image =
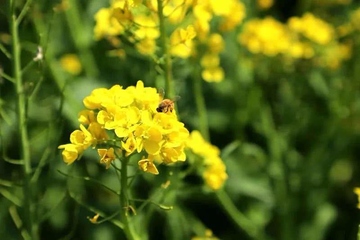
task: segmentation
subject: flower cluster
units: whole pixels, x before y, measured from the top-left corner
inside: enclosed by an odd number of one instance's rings
[[[75,130],[70,136],[70,143],[59,146],[60,149],[64,149],[62,153],[65,162],[70,164],[80,157],[84,150],[91,146],[97,148],[101,163],[105,163],[108,168],[116,157],[126,157],[134,153],[146,153],[146,157],[138,162],[139,166],[143,171],[158,174],[154,161],[161,163],[173,163],[179,161],[185,161],[186,157],[184,151],[185,143],[189,133],[182,123],[178,121],[175,110],[170,112],[157,112],[156,109],[159,104],[159,95],[155,88],[145,87],[142,81],[138,81],[136,87],[132,86],[125,89],[119,85],[115,85],[109,89],[103,88],[94,89],[91,94],[83,99],[83,103],[87,109],[80,112],[79,116],[80,130]]]
[[[253,54],[263,54],[272,57],[281,55],[295,59],[314,59],[315,64],[331,68],[337,68],[341,62],[350,57],[350,46],[340,42],[334,27],[326,22],[310,13],[306,13],[301,17],[291,17],[286,24],[280,22],[271,17],[267,17],[263,19],[254,19],[245,23],[244,29],[238,36],[239,43],[243,45]]]
[[[192,131],[189,138],[187,142],[187,147],[195,154],[199,156],[203,159],[203,164],[205,168],[203,172],[203,177],[206,183],[211,189],[216,190],[220,189],[223,185],[228,176],[226,172],[226,167],[219,155],[220,153],[219,149],[216,146],[212,145],[206,141],[204,139],[199,131]]]
[[[249,51],[255,54],[262,53],[268,56],[274,56],[278,54],[287,52],[291,44],[291,37],[290,33],[284,24],[281,23],[271,17],[267,17],[263,19],[255,19],[251,20],[245,24],[243,32],[238,36],[238,41],[243,45],[247,47]]]
[[[220,60],[219,55],[223,48],[224,42],[220,34],[216,34],[212,30],[211,24],[217,23],[216,29],[223,32],[232,30],[242,22],[245,16],[245,7],[239,0],[226,0],[218,1],[206,0],[202,1],[182,0],[169,0],[163,2],[163,13],[169,34],[169,54],[175,57],[186,59],[190,57],[195,57],[201,59],[203,70],[202,75],[204,80],[216,82],[223,80],[224,76],[223,70],[220,66]],[[113,0],[109,8],[102,8],[95,14],[96,25],[94,29],[95,39],[107,38],[114,46],[119,47],[120,40],[113,40],[119,36],[124,36],[128,42],[132,43],[141,54],[153,56],[156,52],[157,46],[157,41],[160,36],[158,8],[156,0],[137,1],[119,0]],[[222,47],[214,49],[215,44],[220,44]]]
[[[288,24],[289,27],[293,32],[298,33],[312,41],[320,45],[325,45],[329,43],[334,39],[335,35],[335,31],[333,27],[329,24],[319,18],[315,17],[312,13],[307,13],[300,17],[293,17],[289,19]]]

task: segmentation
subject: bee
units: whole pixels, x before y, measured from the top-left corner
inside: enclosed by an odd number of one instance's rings
[[[172,113],[175,107],[175,105],[174,103],[181,97],[177,96],[172,100],[170,99],[163,99],[164,93],[163,89],[162,92],[160,89],[159,94],[161,99],[162,99],[159,104],[157,108],[156,109],[157,112],[161,112],[165,113],[169,112]]]

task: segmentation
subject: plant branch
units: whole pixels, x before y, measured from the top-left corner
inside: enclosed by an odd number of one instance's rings
[[[172,75],[172,63],[167,40],[168,40],[166,31],[165,22],[165,17],[163,13],[163,0],[157,0],[158,10],[159,25],[160,35],[161,55],[161,59],[164,58],[164,63],[162,63],[162,67],[165,73],[165,88],[167,95],[169,98],[173,98],[175,96]]]
[[[10,0],[11,12],[10,26],[12,37],[13,75],[15,81],[17,98],[18,123],[21,145],[20,147],[21,151],[21,157],[24,163],[23,165],[24,179],[23,190],[24,198],[25,220],[25,227],[33,240],[39,239],[38,232],[38,225],[35,220],[36,208],[33,202],[32,185],[30,181],[32,172],[30,149],[30,144],[28,135],[27,116],[27,102],[21,70],[21,45],[19,35],[18,27],[32,0],[27,1],[18,19],[16,16],[14,0]]]

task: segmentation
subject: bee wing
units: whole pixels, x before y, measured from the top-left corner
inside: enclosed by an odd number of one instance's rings
[[[165,93],[164,89],[160,88],[161,89],[158,89],[159,98],[159,102],[163,100],[165,95]]]
[[[174,102],[175,102],[181,99],[181,97],[177,95],[178,96],[176,96],[171,100]]]

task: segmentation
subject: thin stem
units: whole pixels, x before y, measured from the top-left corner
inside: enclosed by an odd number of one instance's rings
[[[123,229],[128,240],[132,240],[139,239],[139,237],[135,234],[130,221],[128,214],[129,205],[128,200],[127,193],[128,195],[128,166],[129,158],[124,158],[122,159],[121,164],[121,172],[120,181],[121,185],[120,196],[120,207],[121,205],[120,213],[123,225],[124,225]]]
[[[288,167],[283,156],[283,152],[287,150],[284,148],[286,140],[277,132],[275,124],[273,120],[272,114],[270,106],[265,106],[261,114],[262,123],[264,128],[267,141],[269,148],[269,154],[271,163],[276,165],[281,171],[275,176],[270,175],[272,184],[277,198],[277,202],[280,203],[277,209],[279,215],[281,227],[281,235],[280,239],[286,240],[287,239],[296,239],[294,217],[294,211],[292,208],[292,201],[293,201],[289,185]]]
[[[233,221],[238,227],[246,232],[251,238],[252,239],[265,239],[263,233],[260,228],[255,225],[242,213],[239,211],[225,191],[221,190],[219,190],[215,192],[218,200],[220,204],[225,210],[225,211]]]
[[[27,0],[18,17],[16,20],[16,24],[19,25],[24,17],[28,11],[33,0]]]
[[[207,110],[206,108],[204,96],[202,90],[202,81],[198,68],[199,67],[195,67],[193,83],[194,85],[193,90],[194,88],[194,95],[197,111],[199,117],[198,128],[204,138],[205,139],[209,141],[210,138],[209,131],[207,116]]]
[[[2,43],[0,43],[0,51],[4,53],[3,54],[8,58],[11,59],[12,58],[11,54],[10,54]]]
[[[165,73],[165,89],[168,97],[172,98],[175,96],[172,75],[172,67],[171,56],[169,52],[169,49],[167,40],[168,40],[166,32],[165,21],[165,17],[163,13],[163,0],[157,0],[158,9],[159,27],[160,32],[161,58],[163,58],[164,62],[162,65],[162,67]]]
[[[13,83],[15,83],[15,80],[10,76],[6,74],[1,70],[3,69],[0,69],[0,76],[9,81]]]
[[[66,17],[69,27],[70,33],[76,47],[79,51],[79,55],[86,74],[91,77],[96,77],[99,73],[93,53],[89,49],[90,42],[88,42],[84,36],[84,23],[82,22],[81,15],[79,11],[80,7],[78,7],[78,0],[72,0],[69,9],[65,10]]]
[[[24,181],[23,187],[24,201],[25,217],[24,221],[25,223],[25,227],[33,240],[38,239],[38,226],[35,220],[36,211],[34,203],[33,205],[32,186],[30,181],[32,170],[31,165],[30,144],[28,135],[27,116],[26,109],[27,101],[22,77],[21,66],[21,48],[19,36],[18,27],[19,19],[16,18],[14,2],[15,1],[11,1],[11,14],[10,25],[12,36],[12,44],[13,66],[13,77],[15,81],[17,97],[18,97],[17,105],[18,115],[18,121],[21,143],[21,156],[23,161]],[[26,10],[21,11],[26,13]]]

